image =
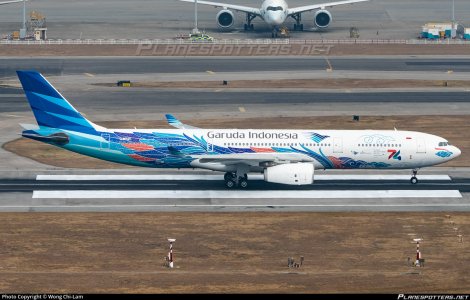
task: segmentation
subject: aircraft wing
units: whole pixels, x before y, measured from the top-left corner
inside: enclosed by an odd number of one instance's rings
[[[166,118],[169,125],[179,129],[200,129],[200,128],[187,125],[183,123],[178,119],[172,115],[170,114],[165,114]]]
[[[242,155],[238,154],[212,155],[192,156],[199,159],[199,163],[203,164],[208,163],[217,163],[227,165],[235,165],[239,164],[252,165],[257,165],[262,162],[292,163],[295,162],[310,162],[314,160],[309,157],[299,153],[271,153],[267,154],[253,153],[243,153]]]
[[[241,12],[250,13],[259,16],[261,15],[260,9],[252,7],[237,5],[222,3],[207,1],[200,1],[198,0],[198,4],[209,5],[216,7],[222,7],[220,8],[230,9]],[[194,0],[178,0],[178,1],[195,3],[194,2],[196,1]]]
[[[301,13],[314,10],[328,8],[341,5],[350,4],[354,4],[356,3],[369,1],[371,0],[349,0],[345,1],[341,1],[333,2],[318,4],[304,6],[293,8],[288,9],[288,13],[289,15],[293,15],[299,13]]]
[[[9,4],[14,3],[23,2],[23,0],[16,0],[12,1],[4,1],[0,2],[0,5]]]

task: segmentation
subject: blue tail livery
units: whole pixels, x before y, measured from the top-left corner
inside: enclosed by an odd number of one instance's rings
[[[34,71],[17,71],[18,76],[37,122],[39,126],[68,130],[92,134],[97,134],[94,125],[85,118],[39,73]]]

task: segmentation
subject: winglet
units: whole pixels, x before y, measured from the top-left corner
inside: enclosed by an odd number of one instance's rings
[[[165,116],[169,125],[179,129],[197,129],[199,128],[191,126],[183,123],[171,114],[166,114]]]

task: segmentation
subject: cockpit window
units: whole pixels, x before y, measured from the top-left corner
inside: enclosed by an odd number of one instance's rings
[[[268,9],[266,10],[271,11],[283,11],[283,8],[280,6],[275,7],[271,6],[270,6],[266,8]]]
[[[439,145],[441,147],[446,146],[450,146],[452,145],[448,142],[440,142]]]

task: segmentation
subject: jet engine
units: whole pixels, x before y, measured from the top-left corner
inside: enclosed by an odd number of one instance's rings
[[[218,13],[216,18],[218,26],[225,29],[232,27],[234,24],[235,19],[232,11],[225,9],[223,10],[222,10]]]
[[[317,26],[319,28],[325,28],[329,26],[332,20],[332,16],[330,12],[326,10],[320,10],[315,13],[314,20],[315,26]]]
[[[268,182],[275,183],[290,185],[308,185],[313,183],[314,179],[314,165],[310,163],[293,163],[291,164],[284,164],[266,168],[264,172],[264,180]]]

